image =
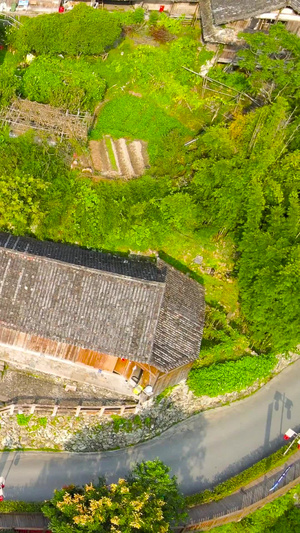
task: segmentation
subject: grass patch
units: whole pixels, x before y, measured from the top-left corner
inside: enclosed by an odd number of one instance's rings
[[[17,422],[19,426],[27,426],[29,422],[32,417],[32,415],[27,415],[27,416],[23,414],[18,414],[16,415],[17,419]]]
[[[38,421],[38,425],[45,428],[47,425],[48,420],[47,417],[39,417],[37,423]]]
[[[197,367],[197,362],[190,372],[188,379],[188,384],[190,388],[196,396],[206,395],[212,397],[236,391],[241,391],[252,385],[258,379],[263,379],[268,377],[275,366],[277,361],[275,355],[268,355],[266,356],[245,356],[233,361],[226,361],[222,363],[215,363],[208,367]]]
[[[158,404],[165,398],[169,396],[176,386],[176,385],[174,386],[170,386],[163,390],[155,399],[155,403]]]
[[[107,137],[104,137],[105,143],[108,153],[110,162],[112,166],[113,170],[117,171],[118,169],[116,161],[114,152],[112,147],[111,138]]]
[[[206,490],[200,493],[194,494],[186,497],[186,503],[188,507],[220,500],[239,490],[241,488],[262,476],[273,469],[282,465],[284,465],[288,458],[292,456],[298,449],[292,448],[284,457],[283,455],[284,451],[288,448],[288,444],[278,450],[274,453],[258,462],[246,470],[218,485],[211,490]]]
[[[109,102],[101,109],[96,126],[91,133],[91,139],[99,140],[104,135],[108,134],[117,139],[123,137],[133,139],[140,139],[148,142],[149,155],[151,163],[160,155],[164,145],[172,132],[176,132],[182,139],[182,144],[184,143],[184,139],[192,133],[175,118],[170,116],[161,108],[145,99],[126,94],[113,99]]]

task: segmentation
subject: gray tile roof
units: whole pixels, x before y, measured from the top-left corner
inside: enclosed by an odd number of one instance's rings
[[[211,7],[215,24],[224,24],[228,22],[250,18],[260,14],[276,10],[285,7],[290,7],[300,14],[300,0],[292,0],[288,1],[284,0],[211,0]]]
[[[44,242],[24,237],[15,237],[0,232],[0,324],[13,329],[81,347],[143,363],[151,364],[164,371],[173,369],[197,358],[199,352],[204,318],[204,296],[202,286],[159,260],[157,264],[140,258],[131,259],[113,254],[107,254],[58,243]]]
[[[4,514],[0,513],[0,530],[11,529],[11,530],[16,528],[23,529],[37,529],[46,530],[49,525],[48,519],[41,513],[14,513]]]

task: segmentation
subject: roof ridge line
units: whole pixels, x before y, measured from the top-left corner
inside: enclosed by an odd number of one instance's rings
[[[138,282],[142,283],[160,286],[161,285],[166,285],[166,281],[161,281],[149,280],[145,279],[117,273],[104,270],[97,269],[83,265],[79,265],[61,260],[32,253],[25,251],[21,251],[9,248],[0,247],[0,252],[3,252],[17,255],[30,258],[37,260],[43,260],[46,262],[51,262],[56,263],[59,265],[63,265],[69,268],[73,269],[77,269],[81,270],[88,271],[96,275],[104,274],[102,275],[117,277],[115,278],[127,279]]]

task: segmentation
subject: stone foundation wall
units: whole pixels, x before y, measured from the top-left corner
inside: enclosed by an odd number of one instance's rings
[[[239,393],[235,392],[212,398],[207,396],[195,397],[184,381],[173,389],[171,393],[158,404],[152,398],[139,407],[139,414],[125,417],[113,416],[109,418],[90,415],[76,418],[68,416],[54,417],[30,416],[21,414],[11,416],[3,414],[0,418],[0,449],[45,448],[78,452],[93,452],[125,447],[150,439],[161,433],[173,425],[197,413],[235,401],[253,393],[263,384],[257,381],[250,387]],[[295,353],[286,358],[282,356],[278,358],[278,363],[273,372],[274,376],[299,358],[300,354]]]

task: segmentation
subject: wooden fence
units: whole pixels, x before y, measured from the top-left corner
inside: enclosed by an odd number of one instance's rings
[[[81,415],[89,415],[108,416],[114,414],[120,415],[120,416],[128,414],[136,414],[138,406],[133,404],[126,405],[90,406],[79,405],[75,406],[54,405],[32,404],[11,404],[4,407],[0,408],[0,415],[5,413],[9,415],[26,413],[28,414],[49,413],[52,417],[65,414],[72,415],[77,417]]]

